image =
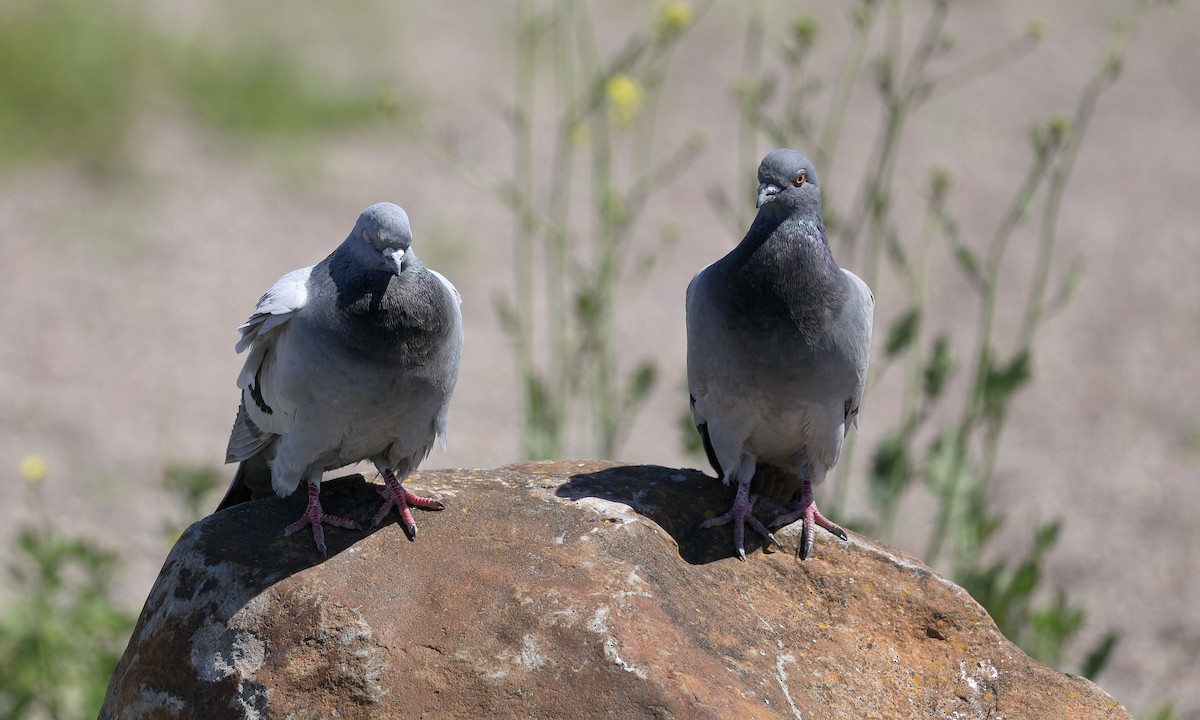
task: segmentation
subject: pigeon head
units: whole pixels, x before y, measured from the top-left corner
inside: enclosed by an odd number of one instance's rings
[[[792,149],[777,149],[767,154],[760,163],[757,176],[760,183],[756,206],[762,211],[765,207],[769,211],[791,213],[798,210],[815,209],[819,212],[820,196],[816,173],[812,163],[802,154]]]
[[[361,213],[349,239],[356,250],[355,254],[364,265],[376,270],[384,270],[398,275],[414,261],[415,257],[410,251],[412,236],[408,216],[402,208],[390,202],[381,202],[367,208]]]

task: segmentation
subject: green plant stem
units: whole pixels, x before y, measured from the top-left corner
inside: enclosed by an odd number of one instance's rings
[[[937,78],[929,79],[921,89],[922,97],[928,99],[939,97],[959,89],[973,81],[994,72],[1003,66],[1008,65],[1030,53],[1039,43],[1038,37],[1031,33],[1027,33],[993,50],[958,67]]]
[[[863,278],[870,287],[876,283],[886,231],[895,165],[907,120],[918,101],[917,87],[922,84],[926,65],[934,50],[940,43],[948,13],[948,3],[944,0],[935,0],[916,47],[903,72],[899,73],[900,51],[901,2],[894,0],[891,4],[889,46],[884,62],[893,79],[885,82],[881,90],[885,105],[885,121],[876,142],[873,158],[843,238],[853,256],[865,226],[867,233],[865,268]]]
[[[734,176],[741,179],[737,186],[739,190],[757,187],[757,164],[758,160],[756,144],[758,128],[752,121],[752,109],[745,107],[745,103],[756,103],[760,101],[762,68],[765,50],[766,6],[764,0],[750,0],[747,5],[748,10],[741,69],[738,81],[744,86],[739,98],[744,108],[738,113],[736,166]],[[733,206],[737,216],[739,229],[748,228],[753,219],[753,209],[749,203],[738,202],[735,195]],[[753,82],[754,88],[752,95],[747,95]]]
[[[536,421],[542,414],[530,406],[538,401],[529,386],[535,381],[537,372],[533,357],[533,339],[530,325],[534,316],[532,272],[533,266],[533,238],[536,227],[532,209],[523,203],[514,213],[513,267],[515,304],[512,320],[513,343],[516,351],[518,372],[525,382],[525,455],[537,456],[544,440],[541,436],[545,429]],[[530,116],[534,103],[533,85],[538,36],[538,21],[533,0],[519,0],[517,7],[517,58],[515,80],[515,98],[512,116],[512,129],[514,142],[512,190],[514,197],[528,199],[533,197],[533,179],[532,120]]]
[[[1153,3],[1140,3],[1134,15],[1119,28],[1102,58],[1100,67],[1089,80],[1077,105],[1059,161],[1050,176],[1042,216],[1033,278],[1018,341],[1019,347],[1030,347],[1037,328],[1044,316],[1048,280],[1058,228],[1062,200],[1088,127],[1100,97],[1117,79],[1119,66],[1126,44],[1152,8]]]
[[[855,22],[855,32],[842,64],[821,128],[815,153],[816,163],[825,177],[829,177],[832,172],[839,142],[852,90],[861,73],[862,64],[865,58],[871,31],[877,14],[868,2],[860,2],[857,7],[861,9],[861,19]]]
[[[592,250],[591,277],[584,286],[591,305],[585,325],[591,370],[591,401],[594,411],[592,432],[596,439],[596,446],[604,458],[612,455],[610,428],[614,424],[616,395],[613,376],[612,337],[612,287],[615,276],[615,260],[616,240],[613,213],[614,192],[611,136],[609,132],[609,118],[600,110],[588,114],[590,150],[590,174],[591,202],[594,209],[592,233],[594,240]],[[585,4],[577,3],[576,47],[581,58],[581,71],[585,77],[597,78],[592,91],[597,97],[596,105],[601,107],[606,82],[613,75],[600,60],[595,33]]]
[[[570,237],[568,226],[571,208],[571,196],[574,161],[576,153],[571,137],[576,125],[575,113],[577,89],[576,72],[568,28],[572,23],[573,5],[565,4],[557,15],[556,22],[564,28],[554,33],[554,49],[556,90],[560,104],[567,108],[564,118],[559,120],[550,177],[548,213],[557,229],[547,239],[546,281],[548,292],[546,312],[554,355],[549,363],[552,375],[552,405],[555,443],[543,454],[544,458],[559,457],[565,449],[565,432],[573,383],[572,374],[576,349],[570,322]]]
[[[1133,17],[1120,26],[1104,55],[1098,68],[1086,84],[1046,182],[1046,190],[1038,236],[1038,243],[1032,271],[1032,280],[1017,341],[1017,353],[1031,352],[1035,333],[1044,319],[1049,275],[1057,239],[1062,200],[1084,138],[1100,97],[1117,80],[1117,71],[1126,43],[1152,6],[1142,3]],[[999,445],[1005,423],[1001,420],[989,424],[984,443],[980,491],[986,493],[990,487],[999,454]]]
[[[655,125],[671,51],[684,34],[682,26],[657,24],[652,32],[637,32],[611,57],[602,57],[588,3],[583,0],[556,0],[543,4],[525,0],[518,7],[519,30],[512,129],[514,134],[513,179],[498,182],[463,157],[452,158],[465,173],[491,191],[514,215],[516,238],[513,302],[499,301],[498,313],[516,353],[519,376],[525,387],[525,419],[523,447],[527,458],[558,457],[583,441],[593,448],[588,454],[604,457],[615,455],[629,421],[656,378],[653,363],[641,362],[623,383],[616,346],[615,312],[628,265],[633,225],[665,174],[682,167],[678,151],[656,166],[653,159]],[[553,69],[554,139],[549,160],[544,166],[532,147],[539,134],[534,118],[539,105],[537,64],[547,58]],[[613,122],[609,83],[620,75],[645,89],[633,123]],[[626,182],[618,162],[630,151],[631,179]],[[576,208],[581,182],[587,184],[585,209]],[[696,146],[690,139],[680,150]],[[698,15],[712,3],[702,2]]]
[[[950,473],[951,485],[940,504],[938,516],[924,559],[932,566],[938,561],[961,506],[961,497],[968,475],[969,442],[982,412],[991,363],[993,325],[997,305],[998,277],[1009,239],[1032,201],[1054,157],[1055,148],[1047,146],[1036,150],[1034,160],[988,245],[988,255],[980,288],[981,296],[975,338],[971,380],[955,433],[955,449]]]
[[[910,440],[915,436],[924,417],[924,405],[923,376],[925,359],[923,351],[924,322],[919,322],[916,334],[910,344],[906,360],[906,377],[901,405],[900,436]],[[916,257],[910,266],[910,273],[907,277],[911,302],[921,318],[926,317],[928,308],[927,277],[930,252],[944,212],[939,200],[933,200],[928,211]],[[878,525],[881,539],[887,542],[894,536],[896,524],[899,517],[900,503],[898,497],[883,507]]]

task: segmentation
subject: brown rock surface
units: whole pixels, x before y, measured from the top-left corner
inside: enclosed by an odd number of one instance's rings
[[[728,530],[696,531],[702,516],[728,504],[730,490],[694,471],[594,463],[561,462],[514,465],[492,470],[422,472],[411,478],[412,486],[447,501],[447,511],[418,514],[419,538],[410,544],[394,522],[369,534],[330,528],[328,559],[317,555],[307,534],[280,536],[304,498],[270,499],[243,505],[193,524],[170,553],[111,683],[100,718],[524,717],[1047,718],[1129,718],[1123,707],[1090,682],[1037,664],[1004,638],[982,608],[961,589],[912,558],[852,534],[848,544],[822,533],[811,561],[800,563],[789,553],[752,553],[745,564],[733,558]],[[367,521],[379,499],[360,475],[325,483],[326,510]]]

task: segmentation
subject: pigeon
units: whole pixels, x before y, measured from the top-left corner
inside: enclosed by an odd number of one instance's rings
[[[874,295],[860,278],[835,264],[822,220],[819,185],[811,161],[795,150],[778,148],[765,156],[758,169],[757,216],[736,249],[697,272],[686,291],[687,369],[691,411],[711,465],[725,484],[736,483],[735,501],[727,513],[702,522],[702,529],[732,523],[736,554],[744,561],[744,522],[766,538],[767,543],[782,547],[751,510],[760,493],[788,504],[790,510],[771,521],[774,528],[802,519],[803,527],[797,555],[805,560],[812,551],[815,524],[846,540],[845,531],[819,513],[812,490],[837,463],[845,435],[857,421],[869,358],[874,306]]]
[[[407,213],[394,203],[382,202],[364,209],[348,237],[324,261],[283,275],[261,298],[249,320],[238,328],[237,352],[249,351],[237,382],[241,398],[225,461],[240,463],[228,492],[216,510],[270,495],[289,496],[303,480],[308,486],[308,505],[303,515],[283,531],[288,535],[309,525],[319,552],[326,553],[322,523],[356,529],[354,521],[323,512],[319,497],[322,472],[365,460],[372,461],[386,482],[380,492],[385,499],[372,524],[379,524],[395,506],[410,541],[417,531],[410,507],[441,510],[441,502],[411,493],[401,485],[428,455],[436,439],[446,448],[448,408],[459,370],[463,340],[459,293],[445,277],[424,265],[411,248],[412,234]]]

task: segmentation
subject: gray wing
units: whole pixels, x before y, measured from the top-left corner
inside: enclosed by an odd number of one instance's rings
[[[874,295],[864,281],[848,270],[841,269],[847,279],[847,302],[835,330],[836,336],[835,341],[843,345],[845,354],[851,359],[857,375],[857,381],[852,395],[847,399],[845,415],[845,432],[848,433],[851,423],[857,429],[859,410],[868,368],[873,325]]]
[[[463,344],[461,307],[462,299],[460,293],[448,279],[436,271],[429,269],[430,273],[449,291],[453,299],[452,308],[454,316],[453,323],[455,330],[452,337],[450,346],[445,349],[444,359],[442,359],[445,385],[446,389],[443,401],[435,420],[435,431],[443,451],[448,447],[448,413],[451,396],[457,381]]]
[[[241,402],[228,445],[226,462],[242,461],[256,455],[273,440],[287,431],[294,417],[296,408],[280,392],[278,378],[276,348],[281,335],[287,331],[289,322],[308,300],[307,283],[313,267],[308,267],[286,273],[260,299],[249,319],[237,329],[241,336],[235,347],[237,353],[250,350],[236,383],[242,391]]]
[[[714,265],[708,265],[700,270],[689,284],[686,292],[687,372],[690,408],[710,462],[719,475],[726,479],[753,472],[753,467],[743,467],[742,444],[749,435],[754,424],[753,417],[757,411],[753,389],[742,385],[732,378],[731,374],[740,371],[739,349],[731,342],[725,317],[714,297]]]
[[[713,309],[708,301],[705,273],[712,265],[708,265],[701,269],[688,284],[685,295],[685,316],[687,339],[687,373],[690,404],[694,419],[698,427],[705,426],[707,418],[696,406],[696,398],[706,396],[709,379],[713,371],[711,359],[707,350],[711,347],[714,318]],[[702,435],[707,439],[707,433],[702,430]]]
[[[697,415],[695,391],[692,386],[693,380],[693,374],[691,356],[693,345],[693,323],[698,323],[702,320],[696,315],[699,311],[693,309],[693,293],[699,277],[708,266],[697,273],[687,287],[685,295],[685,305],[688,339],[687,349],[689,354],[688,371],[689,399],[689,408],[691,412],[707,458],[719,478],[723,476],[722,466],[716,455],[707,426],[707,422],[703,420]],[[703,384],[697,367],[695,380],[697,385]]]

